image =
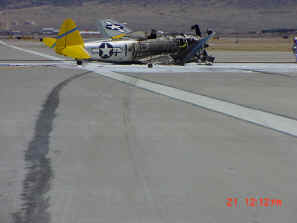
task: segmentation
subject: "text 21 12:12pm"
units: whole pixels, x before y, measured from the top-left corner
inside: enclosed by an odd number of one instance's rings
[[[282,200],[278,199],[262,198],[245,198],[244,201],[244,205],[242,206],[251,207],[281,207],[282,205]],[[239,204],[241,200],[237,198],[227,198],[227,199],[226,203],[227,207],[240,207],[241,205]]]

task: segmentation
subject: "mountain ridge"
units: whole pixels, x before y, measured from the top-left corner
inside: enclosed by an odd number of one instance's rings
[[[72,1],[68,0],[5,0],[0,0],[10,4],[0,10],[0,29],[9,25],[10,29],[29,30],[37,30],[43,27],[54,27],[58,28],[64,19],[69,17],[74,19],[79,26],[83,29],[96,29],[97,19],[112,18],[121,22],[127,22],[129,26],[134,30],[144,30],[148,31],[152,28],[168,31],[186,32],[190,30],[191,25],[199,23],[204,31],[210,27],[221,33],[233,33],[238,32],[243,33],[259,31],[263,29],[284,28],[297,28],[296,18],[297,0],[251,0],[247,1],[239,0],[201,0],[197,1],[193,0],[98,0],[86,1],[78,0]],[[12,7],[15,2],[19,2],[17,8]],[[25,2],[30,2],[33,4],[25,6]],[[65,1],[72,2],[68,6]]]
[[[72,5],[81,6],[85,3],[91,2],[104,3],[110,3],[121,4],[125,3],[130,4],[132,3],[140,5],[147,4],[171,4],[173,3],[182,5],[183,4],[197,4],[201,6],[208,7],[224,7],[247,8],[259,8],[257,7],[266,8],[285,7],[289,6],[296,5],[296,0],[248,0],[250,1],[242,0],[182,0],[0,0],[0,8],[18,9],[22,8],[40,6],[46,5],[59,6],[67,6]]]

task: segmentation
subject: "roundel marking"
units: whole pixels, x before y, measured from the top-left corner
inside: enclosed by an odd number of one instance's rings
[[[108,58],[112,56],[113,54],[113,46],[109,43],[101,43],[99,47],[99,56],[103,58]]]
[[[121,26],[123,25],[117,24],[107,23],[109,24],[106,24],[105,28],[112,30],[121,31],[119,32],[124,32],[123,29],[125,27]]]

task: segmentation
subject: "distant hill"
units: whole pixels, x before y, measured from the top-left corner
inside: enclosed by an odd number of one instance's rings
[[[256,8],[260,7],[263,8],[267,8],[284,7],[292,5],[296,5],[296,0],[0,0],[0,7],[3,8],[14,8],[14,9],[18,8],[31,7],[45,5],[62,6],[77,5],[81,6],[84,3],[93,1],[99,3],[107,3],[107,2],[116,4],[123,3],[131,4],[131,3],[140,5],[145,4],[194,4],[198,3],[198,5],[203,6],[215,7],[216,6],[225,7],[248,8]]]
[[[19,9],[19,8],[32,7],[44,5],[64,6],[75,5],[82,5],[83,1],[84,0],[0,0],[0,8]]]
[[[219,32],[230,33],[257,31],[264,29],[285,28],[297,28],[296,14],[297,0],[0,0],[0,26],[5,27],[7,23],[11,29],[31,30],[47,26],[58,28],[65,17],[72,17],[80,27],[84,29],[95,29],[97,19],[110,17],[123,22],[127,22],[132,29],[150,30],[150,28],[161,29],[167,31],[189,31],[189,28],[192,24],[199,23],[203,29],[211,27]]]

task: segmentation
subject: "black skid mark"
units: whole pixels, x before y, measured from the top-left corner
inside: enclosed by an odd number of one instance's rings
[[[23,203],[22,209],[12,215],[13,219],[15,223],[50,223],[50,216],[48,212],[49,202],[49,198],[46,194],[50,189],[50,182],[53,177],[53,171],[51,165],[51,161],[47,156],[49,151],[50,135],[53,129],[53,122],[56,116],[56,109],[58,108],[60,100],[60,93],[63,88],[72,81],[91,73],[89,72],[84,72],[84,73],[75,75],[67,79],[55,86],[48,96],[42,107],[35,125],[34,135],[28,146],[24,156],[27,172],[23,184],[23,191],[21,195]]]

